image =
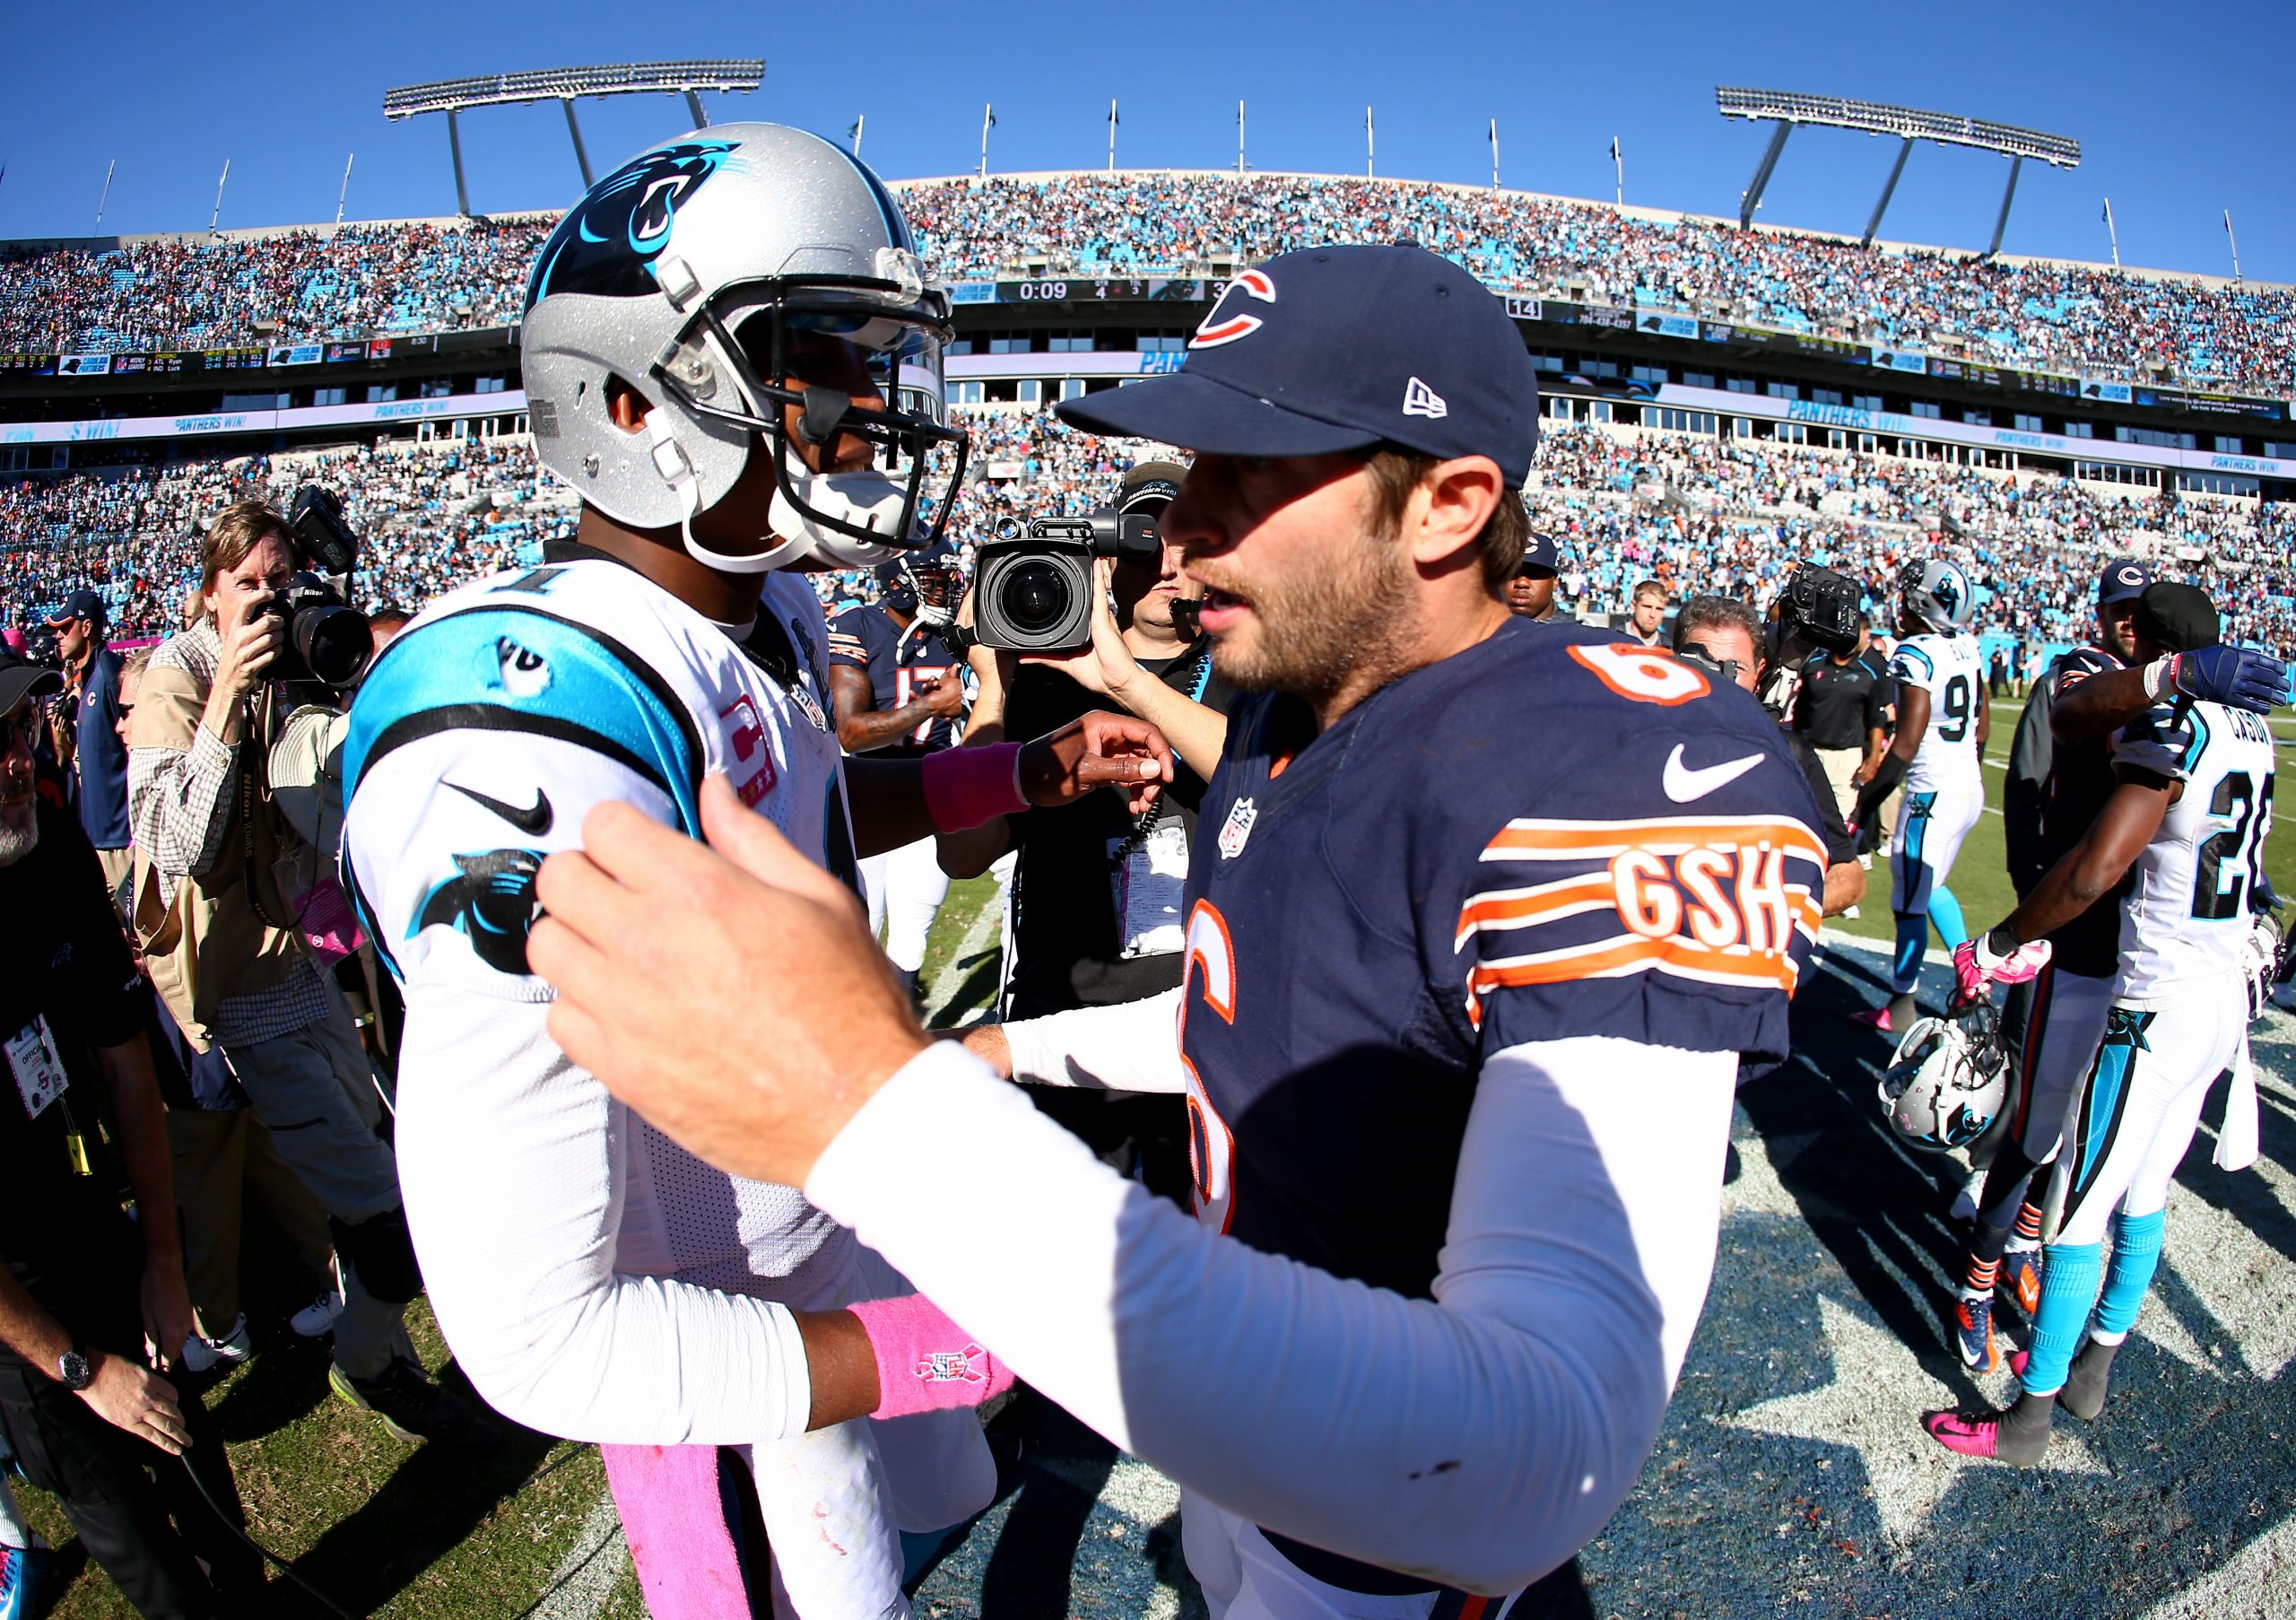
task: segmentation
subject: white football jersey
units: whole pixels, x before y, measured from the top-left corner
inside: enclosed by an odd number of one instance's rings
[[[2133,766],[2182,783],[2159,829],[2133,867],[2123,911],[2116,1001],[2142,1007],[2163,1006],[2182,995],[2239,983],[2244,943],[2252,927],[2252,891],[2271,824],[2275,760],[2269,730],[2261,717],[2207,702],[2160,704],[2115,737],[2115,766]]]
[[[1927,726],[1902,780],[1906,791],[1983,788],[1977,729],[1983,664],[1976,637],[1924,632],[1904,638],[1892,655],[1887,670],[1898,685],[1919,687],[1929,692],[1931,708]]]
[[[755,630],[745,645],[634,570],[593,553],[471,584],[425,609],[378,658],[355,699],[344,754],[344,873],[363,926],[406,995],[408,1064],[401,1084],[402,1171],[412,1215],[432,1171],[407,1145],[441,1138],[422,1128],[428,1101],[494,1093],[457,1070],[465,1064],[532,1066],[483,1123],[486,1140],[528,1144],[571,1114],[594,1110],[613,1140],[613,1206],[622,1211],[619,1269],[781,1298],[846,1269],[851,1239],[793,1189],[743,1181],[715,1171],[613,1103],[593,1076],[563,1060],[534,1024],[523,1046],[493,1034],[528,1023],[553,992],[526,963],[536,870],[550,852],[580,847],[585,813],[612,798],[699,838],[698,791],[709,772],[724,772],[744,802],[834,874],[856,881],[838,738],[827,706],[825,626],[817,599],[801,576],[769,575]],[[783,1279],[791,1289],[761,1288],[757,1278]]]

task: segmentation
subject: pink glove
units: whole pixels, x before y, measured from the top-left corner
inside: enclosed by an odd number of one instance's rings
[[[926,1297],[915,1294],[856,1303],[847,1308],[861,1321],[876,1361],[881,1400],[871,1415],[882,1419],[932,1411],[977,1407],[1012,1386],[1015,1375]]]
[[[1956,981],[1955,1006],[1961,1006],[1987,997],[1990,983],[2016,984],[2031,980],[2050,960],[2053,945],[2045,938],[2014,947],[2005,954],[1997,954],[1987,943],[1987,936],[1980,935],[1965,941],[1955,948],[1952,960]]]

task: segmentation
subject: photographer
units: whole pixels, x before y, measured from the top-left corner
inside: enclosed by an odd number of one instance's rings
[[[975,875],[1008,850],[1017,850],[1003,1011],[1013,1019],[1135,1001],[1172,989],[1181,978],[1179,891],[1205,784],[1223,745],[1230,689],[1211,672],[1208,644],[1195,629],[1191,612],[1203,589],[1182,576],[1178,551],[1165,545],[1155,564],[1100,561],[1091,644],[1060,656],[1020,658],[976,647],[969,656],[980,682],[967,743],[975,745],[1061,724],[1112,700],[1159,726],[1185,763],[1151,812],[1135,817],[1112,793],[1058,809],[1034,810],[939,840],[942,864],[953,876]],[[1032,1099],[1125,1171],[1144,1155],[1149,1186],[1173,1193],[1187,1185],[1183,1116],[1176,1099],[1096,1091],[1031,1091]],[[1178,492],[1185,470],[1170,463],[1148,463],[1127,474],[1116,502],[1121,514],[1158,517]]]
[[[291,1167],[327,1212],[343,1262],[346,1302],[335,1323],[331,1388],[346,1402],[376,1411],[394,1432],[407,1437],[483,1441],[485,1431],[467,1407],[425,1377],[399,1322],[421,1284],[401,1206],[393,1150],[376,1134],[381,1110],[346,1005],[291,930],[274,925],[276,862],[300,841],[267,794],[257,715],[287,701],[266,679],[288,642],[289,624],[275,605],[294,583],[294,536],[283,516],[258,501],[228,507],[202,540],[201,619],[160,648],[144,670],[129,729],[129,802],[135,844],[135,924],[154,981],[187,1038],[202,1050],[217,1045]]]

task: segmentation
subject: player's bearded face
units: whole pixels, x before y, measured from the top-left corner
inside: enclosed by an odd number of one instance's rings
[[[1395,536],[1378,532],[1371,485],[1361,455],[1273,459],[1199,455],[1178,499],[1166,515],[1163,534],[1187,553],[1188,576],[1205,587],[1203,625],[1213,639],[1213,666],[1223,680],[1241,690],[1280,690],[1315,702],[1337,692],[1353,672],[1383,659],[1401,636],[1413,603],[1410,564]]]

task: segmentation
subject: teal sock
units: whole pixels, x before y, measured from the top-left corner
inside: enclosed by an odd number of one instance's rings
[[[1951,953],[1970,937],[1958,899],[1950,889],[1941,884],[1933,888],[1930,899],[1928,916],[1930,923],[1935,926],[1945,950]]]
[[[2114,1244],[2096,1314],[2096,1327],[2102,1333],[2124,1336],[2135,1323],[2143,1297],[2155,1274],[2163,1243],[2165,1215],[2164,1210],[2138,1217],[2117,1213],[2114,1221]]]
[[[2022,1382],[2027,1390],[2053,1394],[2064,1386],[2071,1362],[2086,1332],[2102,1266],[2100,1244],[2055,1244],[2048,1247],[2041,1300],[2034,1324],[2029,1362]]]
[[[1927,934],[1927,920],[1919,913],[1896,913],[1896,932],[1892,968],[1892,989],[1896,995],[1910,994],[1918,984]]]

